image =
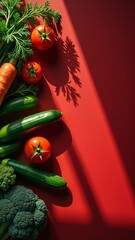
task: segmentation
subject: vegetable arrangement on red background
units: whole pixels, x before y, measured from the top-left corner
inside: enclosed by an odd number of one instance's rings
[[[22,7],[23,1],[21,0],[1,0],[0,3],[1,7],[0,12],[0,64],[1,68],[0,75],[0,104],[2,104],[4,97],[8,91],[16,76],[16,71],[19,75],[21,68],[23,64],[27,59],[28,56],[32,55],[33,51],[32,50],[32,43],[30,39],[29,25],[38,23],[37,17],[41,17],[44,20],[49,24],[49,23],[52,18],[57,23],[61,16],[59,12],[54,10],[49,7],[49,1],[46,1],[44,5],[38,5],[38,3],[32,4],[31,2],[26,4],[24,8]],[[47,39],[45,36],[45,45],[49,40],[49,47],[52,40],[52,36],[53,30],[47,34]],[[40,38],[43,44],[43,39]],[[36,30],[33,31],[36,32]]]
[[[34,53],[32,49],[33,46],[39,50],[44,51],[52,47],[56,38],[54,30],[49,25],[52,20],[57,24],[61,16],[61,14],[57,11],[49,7],[49,1],[46,1],[44,5],[28,3],[23,7],[23,0],[0,0],[0,106],[0,117],[1,119],[17,111],[19,111],[34,107],[38,104],[38,99],[35,93],[38,91],[37,84],[42,77],[42,69],[39,63],[26,59]],[[11,185],[15,183],[15,173],[44,186],[51,188],[62,189],[67,187],[67,183],[62,177],[52,173],[38,169],[34,166],[32,164],[42,164],[49,160],[52,152],[52,148],[50,142],[45,138],[41,136],[36,136],[28,139],[25,143],[24,147],[25,157],[32,163],[30,164],[21,162],[12,158],[12,153],[18,150],[21,144],[21,139],[29,130],[33,130],[37,127],[54,122],[62,118],[62,112],[54,109],[41,112],[37,112],[31,115],[25,116],[1,127],[0,132],[0,159],[2,160],[0,166],[0,187],[3,191],[7,191]],[[23,231],[14,226],[17,234],[14,235],[14,239]],[[7,239],[10,234],[3,232],[0,239]],[[27,233],[27,236],[20,235],[22,239],[28,239],[31,235]],[[0,191],[0,199],[4,199],[4,194]],[[39,24],[39,16],[45,23]],[[32,33],[30,33],[29,27],[34,25]],[[0,207],[0,215],[3,214],[3,209]],[[36,233],[35,237],[29,239],[37,239],[38,235]],[[0,218],[0,223],[5,224]],[[8,174],[8,182],[7,180],[6,173]],[[6,159],[1,159],[5,157],[9,157]],[[5,231],[9,229],[6,228]]]

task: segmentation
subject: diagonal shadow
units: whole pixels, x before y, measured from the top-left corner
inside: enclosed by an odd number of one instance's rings
[[[65,42],[62,38],[58,38],[58,43],[60,46],[63,52],[63,60],[67,68],[68,73],[72,76],[72,79],[77,86],[82,87],[82,84],[78,76],[77,75],[80,70],[80,65],[78,59],[79,57],[76,52],[75,47],[75,46],[69,37],[66,37],[66,38]],[[56,84],[56,87],[55,91],[58,96],[60,93],[61,90],[66,98],[66,100],[70,102],[71,100],[73,101],[75,106],[77,106],[77,98],[80,98],[80,96],[72,85],[71,79],[66,82],[66,84],[62,81]]]
[[[62,25],[62,19],[56,24],[52,19],[49,25],[51,27],[54,29],[56,36],[56,41],[53,47],[50,49],[46,51],[41,51],[37,50],[33,45],[33,49],[34,55],[29,57],[28,59],[40,62],[41,65],[43,70],[43,74],[46,81],[47,81],[55,87],[55,92],[58,97],[61,93],[65,97],[66,101],[73,103],[75,107],[77,107],[80,96],[78,89],[82,87],[82,83],[80,77],[79,79],[78,74],[80,71],[80,67],[79,56],[76,51],[74,42],[67,36],[64,40],[62,37],[63,28]],[[29,29],[31,32],[34,25],[31,25],[30,24]],[[25,7],[25,2],[24,0],[24,6],[22,7]],[[57,74],[56,73],[55,71],[57,71]]]
[[[78,6],[77,10],[75,2],[65,1],[65,6],[68,12],[78,38],[88,66],[98,93],[114,135],[120,150],[124,164],[127,170],[128,175],[133,187],[135,186],[134,167],[135,150],[134,145],[135,128],[134,126],[135,112],[134,108],[135,96],[135,87],[134,60],[135,44],[134,46],[135,32],[133,31],[135,24],[135,1],[120,0],[116,2],[112,1],[106,1],[102,5],[99,0],[91,1],[86,0],[87,3],[82,5],[80,0],[78,2]],[[86,38],[83,31],[79,31],[89,22],[89,30]],[[85,14],[82,19],[81,17],[82,11],[86,13]],[[81,19],[81,22],[77,19]]]
[[[91,188],[90,188],[87,177],[85,173],[81,164],[81,160],[77,153],[72,144],[72,136],[70,130],[64,122],[58,122],[55,126],[51,127],[43,128],[38,131],[36,129],[36,134],[38,134],[47,137],[51,142],[54,150],[54,154],[51,160],[51,166],[47,166],[47,167],[56,173],[61,175],[61,170],[56,158],[59,155],[68,150],[73,168],[74,168],[78,176],[80,186],[86,199],[88,204],[87,211],[91,213],[92,211],[93,221],[87,225],[79,225],[75,223],[63,222],[59,223],[53,214],[53,204],[57,205],[61,207],[67,207],[71,205],[74,198],[74,193],[70,192],[70,188],[67,195],[61,196],[52,194],[42,187],[36,185],[27,181],[20,179],[21,183],[34,190],[46,203],[49,210],[53,216],[53,223],[51,218],[49,221],[48,228],[43,231],[38,239],[43,240],[43,235],[50,239],[58,240],[62,233],[62,235],[64,240],[72,239],[71,236],[76,236],[79,231],[80,237],[85,235],[85,240],[89,240],[89,237],[94,240],[108,240],[108,239],[112,240],[116,239],[121,240],[133,240],[135,231],[131,229],[124,229],[121,227],[112,227],[106,224],[104,220],[99,207],[97,204]],[[47,82],[44,86],[44,90],[40,96],[40,103],[43,98],[47,105],[44,104],[40,106],[42,110],[49,107],[57,108],[57,107],[53,100],[49,87],[48,88]],[[66,235],[64,239],[64,231],[68,231],[67,237]],[[21,158],[24,162],[24,157],[23,152]],[[44,170],[46,169],[46,165],[45,167],[42,166]],[[56,232],[60,229],[60,233]],[[35,135],[35,132],[31,133]],[[65,141],[62,140],[65,139]]]

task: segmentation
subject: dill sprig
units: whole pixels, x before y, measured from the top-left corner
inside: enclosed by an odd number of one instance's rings
[[[38,92],[39,88],[35,85],[31,85],[27,84],[20,80],[16,78],[13,84],[8,92],[5,97],[4,101],[10,98],[15,97],[24,96],[30,94],[36,96]]]

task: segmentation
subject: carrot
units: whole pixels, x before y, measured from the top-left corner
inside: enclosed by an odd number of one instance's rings
[[[14,64],[16,63],[14,62],[10,61],[12,62],[5,63],[1,66],[0,71],[0,105],[1,105],[5,96],[13,82],[17,74],[17,72],[16,68]]]

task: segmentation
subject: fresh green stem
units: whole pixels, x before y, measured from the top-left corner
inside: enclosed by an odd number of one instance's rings
[[[0,52],[3,48],[4,44],[2,41],[0,44]]]
[[[15,66],[17,62],[17,59],[12,58],[10,61],[11,64]]]
[[[0,60],[5,57],[4,54],[5,50],[4,45],[3,47],[0,51],[0,56],[2,56]]]
[[[10,236],[8,232],[6,232],[0,239],[1,240],[5,240],[9,238]]]
[[[23,18],[22,16],[18,22],[19,23],[23,23],[28,22],[31,17],[31,14],[27,15],[24,15]],[[35,10],[35,13],[33,10],[33,14],[36,18],[37,15]],[[30,15],[30,16],[29,17],[29,15]]]
[[[3,54],[0,54],[0,56],[2,56],[0,59],[0,66],[5,62],[7,61],[5,61],[7,58],[7,49],[4,48]]]
[[[8,16],[6,22],[6,26],[8,26],[8,23],[10,19],[10,10],[8,8]]]
[[[4,60],[7,56],[7,49],[3,48],[3,53],[1,54],[2,56],[0,60],[0,65],[3,65],[1,64],[5,61]]]
[[[4,45],[0,52],[0,57],[1,55],[0,62],[0,67],[5,61],[6,63],[7,58],[8,58],[7,54],[7,50],[8,52],[10,48],[10,44],[9,47],[5,48]],[[13,59],[11,59],[10,61],[14,66],[16,64],[17,60]]]
[[[4,236],[6,232],[9,225],[9,223],[7,221],[6,223],[0,224],[0,236],[0,240],[4,238],[2,238],[1,237],[3,237],[3,234]]]

